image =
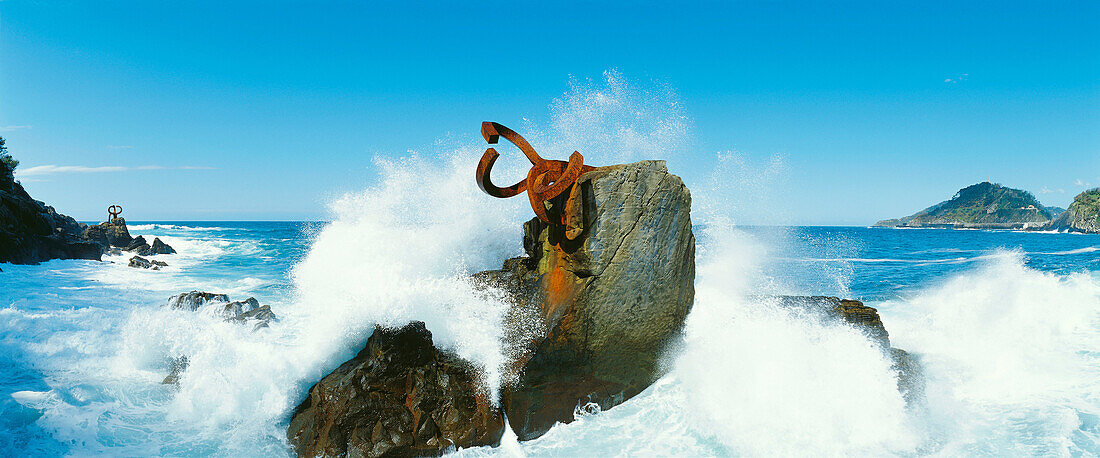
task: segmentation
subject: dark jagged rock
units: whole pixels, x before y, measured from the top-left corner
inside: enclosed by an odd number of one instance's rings
[[[299,456],[410,456],[439,455],[454,448],[498,444],[504,429],[504,417],[481,392],[473,370],[468,363],[433,346],[431,335],[422,322],[413,322],[400,329],[376,328],[363,350],[310,388],[308,396],[295,411],[286,434]]]
[[[53,259],[78,259],[101,260],[101,250],[96,244],[86,242],[81,238],[82,226],[72,218],[56,212],[53,208],[31,198],[22,186],[15,181],[11,171],[4,164],[0,164],[0,262],[9,262],[17,264],[32,264]]]
[[[166,267],[169,265],[166,263],[161,261],[153,260],[151,261],[140,256],[133,256],[129,261],[128,267],[149,269],[158,270],[162,267]]]
[[[139,235],[131,240],[130,243],[125,246],[123,250],[130,251],[141,250],[148,247],[148,244],[146,240],[143,236]]]
[[[903,350],[892,347],[886,330],[876,309],[856,300],[843,300],[836,297],[822,296],[781,296],[777,299],[782,306],[798,307],[823,314],[828,319],[839,319],[861,330],[880,346],[893,362],[893,368],[898,374],[898,389],[910,406],[924,400],[924,379],[919,359]]]
[[[235,301],[226,304],[222,310],[222,314],[229,322],[244,323],[250,320],[256,321],[253,331],[263,328],[268,327],[271,321],[275,321],[277,318],[268,305],[261,305],[257,299],[251,297],[243,301]]]
[[[928,227],[951,228],[1004,229],[1026,229],[1044,226],[1052,220],[1054,213],[1051,209],[1044,206],[1029,192],[987,182],[983,182],[969,186],[958,191],[950,200],[942,202],[910,216],[897,219],[880,221],[874,226],[893,227]]]
[[[145,237],[139,235],[139,236],[133,239],[126,247],[126,251],[132,252],[142,256],[148,256],[160,254],[175,254],[176,252],[172,247],[162,242],[159,238],[155,238],[152,245],[148,244],[144,238]]]
[[[152,244],[151,249],[152,254],[174,254],[177,252],[172,247],[163,242],[159,238],[155,238]]]
[[[253,331],[268,327],[272,321],[276,321],[277,318],[268,305],[262,305],[253,309],[235,316],[226,319],[228,321],[242,323],[252,320],[257,322],[253,327]]]
[[[229,298],[227,294],[222,294],[194,291],[178,294],[169,298],[168,303],[169,307],[192,311],[196,310],[207,303],[216,302],[229,302]]]
[[[260,307],[259,301],[253,297],[250,297],[243,301],[235,301],[226,303],[222,311],[222,315],[226,318],[234,318],[239,316],[244,313],[251,311]]]
[[[580,177],[575,186],[582,186],[573,207],[580,209],[576,217],[583,220],[584,231],[574,243],[563,239],[559,229],[550,227],[535,219],[525,225],[524,244],[529,256],[506,261],[502,270],[479,273],[474,277],[509,293],[516,304],[507,319],[509,346],[524,354],[515,363],[516,382],[505,389],[503,403],[512,429],[522,441],[543,435],[555,422],[571,423],[576,408],[592,402],[606,410],[638,394],[664,374],[659,360],[669,345],[678,338],[694,296],[694,240],[690,220],[690,194],[679,178],[668,173],[662,160],[597,169]]]

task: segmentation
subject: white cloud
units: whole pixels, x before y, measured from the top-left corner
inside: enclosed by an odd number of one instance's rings
[[[1065,190],[1060,188],[1056,190],[1053,190],[1045,186],[1044,186],[1037,192],[1040,194],[1046,194],[1055,193],[1055,192],[1064,194]]]
[[[213,170],[212,167],[191,166],[173,167],[168,167],[156,165],[151,165],[134,167],[114,166],[101,166],[97,167],[81,166],[71,166],[44,165],[20,169],[17,169],[16,174],[21,178],[31,176],[39,176],[56,174],[75,173],[109,173],[114,172],[158,170]]]
[[[30,125],[8,125],[6,126],[0,126],[0,131],[6,132],[10,131],[30,129],[33,127]]]
[[[946,78],[943,83],[956,84],[962,82],[967,81],[969,74],[967,73],[963,73],[953,78]]]
[[[1092,185],[1088,182],[1086,182],[1082,179],[1078,178],[1075,182],[1075,186],[1088,188]]]

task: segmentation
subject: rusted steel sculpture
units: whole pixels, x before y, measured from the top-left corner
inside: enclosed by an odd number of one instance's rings
[[[543,159],[521,135],[497,122],[482,122],[481,132],[488,144],[496,144],[501,136],[518,147],[533,165],[526,178],[510,186],[501,188],[493,184],[490,178],[490,171],[500,154],[492,147],[487,148],[478,165],[476,172],[476,180],[481,190],[495,198],[508,198],[526,191],[533,211],[543,222],[565,228],[565,235],[570,240],[576,239],[584,228],[569,224],[577,188],[574,184],[581,175],[597,168],[583,164],[583,156],[575,150],[567,161]],[[547,204],[569,189],[569,194],[562,211],[547,208]]]
[[[111,205],[108,209],[108,215],[109,213],[108,222],[113,222],[117,218],[118,218],[121,213],[123,209],[120,205]]]

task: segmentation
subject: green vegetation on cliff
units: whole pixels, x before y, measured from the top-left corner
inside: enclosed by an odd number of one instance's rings
[[[15,159],[9,154],[5,145],[5,139],[2,137],[0,137],[0,167],[5,167],[9,172],[13,172],[18,165],[19,165],[19,161]]]
[[[1083,192],[1076,197],[1070,207],[1051,222],[1049,229],[1055,230],[1094,233],[1100,233],[1100,188],[1095,188]]]
[[[900,227],[948,227],[971,228],[1013,228],[1043,226],[1055,217],[1055,212],[1044,206],[1029,192],[987,182],[983,182],[966,187],[958,191],[952,198],[907,217],[877,222],[875,226]]]

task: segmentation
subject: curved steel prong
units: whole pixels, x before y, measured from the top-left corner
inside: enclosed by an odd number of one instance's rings
[[[476,169],[476,180],[479,187],[482,191],[494,197],[502,198],[506,198],[514,196],[526,190],[528,185],[527,178],[513,185],[503,188],[495,186],[491,181],[490,176],[490,172],[492,167],[500,154],[493,148],[488,148],[483,155]]]
[[[522,136],[508,128],[498,123],[486,121],[482,123],[481,133],[484,139],[490,144],[496,144],[501,136],[508,140],[519,148],[533,165],[537,164],[544,161],[527,141]]]

